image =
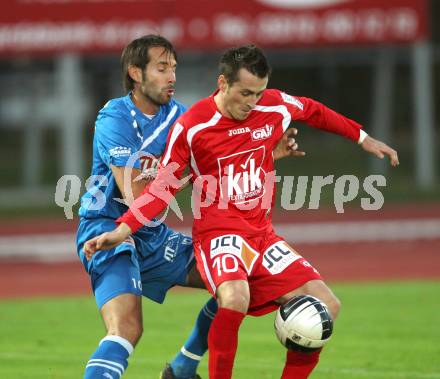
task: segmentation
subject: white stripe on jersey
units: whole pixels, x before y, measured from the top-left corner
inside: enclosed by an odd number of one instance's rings
[[[169,124],[176,113],[178,108],[177,105],[174,105],[164,122],[161,123],[158,128],[156,128],[152,134],[144,141],[140,150],[142,150],[155,140],[158,136]]]
[[[212,118],[207,122],[195,125],[188,130],[187,137],[188,144],[191,150],[192,141],[196,133],[208,127],[216,125],[222,116],[219,112],[216,112]]]
[[[282,124],[283,128],[283,132],[285,132],[289,126],[291,122],[291,115],[290,113],[284,105],[270,106],[266,106],[256,105],[254,109],[254,110],[264,112],[275,112],[279,113],[283,116],[283,120]]]
[[[184,128],[180,123],[178,123],[174,126],[169,142],[169,144],[161,164],[165,165],[167,164],[171,156],[171,152],[173,148],[173,146],[181,132],[185,129]]]
[[[190,163],[193,170],[196,174],[197,176],[201,176],[201,175],[196,163],[192,150],[191,151],[191,158]]]
[[[200,176],[200,172],[197,166],[192,150],[192,141],[196,133],[208,127],[216,125],[222,116],[219,112],[216,112],[212,118],[208,121],[205,123],[198,124],[192,127],[188,130],[187,137],[188,144],[190,148],[191,158],[190,163],[193,170],[198,176]]]

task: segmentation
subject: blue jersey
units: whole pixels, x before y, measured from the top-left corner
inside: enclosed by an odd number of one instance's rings
[[[81,198],[80,216],[89,219],[106,217],[105,218],[117,219],[127,210],[127,206],[117,200],[122,198],[121,194],[112,173],[110,166],[124,167],[128,165],[138,169],[144,170],[156,165],[165,148],[168,133],[170,128],[178,117],[186,110],[185,106],[173,99],[167,105],[162,105],[156,115],[151,118],[143,114],[134,104],[129,93],[127,96],[111,100],[100,110],[95,125],[95,131],[93,145],[93,152],[92,175],[87,185],[87,191]],[[148,156],[141,159],[130,158],[135,152],[145,152]]]
[[[91,275],[92,285],[97,303],[100,308],[109,300],[123,293],[132,293],[138,296],[142,294],[159,303],[163,302],[167,290],[174,285],[183,285],[194,262],[191,238],[175,232],[162,223],[154,227],[143,227],[123,243],[112,249],[98,251],[89,262],[86,258],[83,249],[84,243],[91,238],[114,229],[116,225],[114,221],[129,208],[118,200],[114,200],[122,197],[111,170],[110,166],[125,167],[129,166],[144,171],[150,169],[157,163],[164,151],[169,130],[175,121],[186,109],[183,105],[174,100],[161,106],[157,114],[151,118],[145,115],[133,104],[130,95],[109,101],[100,111],[96,120],[93,147],[92,175],[87,184],[87,192],[83,195],[79,212],[80,218],[77,234],[77,252],[87,272]],[[147,153],[147,158],[132,158],[138,152]],[[130,259],[125,255],[129,253]]]

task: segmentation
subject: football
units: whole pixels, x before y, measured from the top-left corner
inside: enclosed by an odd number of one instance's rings
[[[308,295],[301,295],[291,299],[280,307],[277,312],[274,325],[276,334],[280,342],[288,349],[309,352],[317,350],[324,346],[331,336],[333,328],[333,320],[325,304],[315,297]]]

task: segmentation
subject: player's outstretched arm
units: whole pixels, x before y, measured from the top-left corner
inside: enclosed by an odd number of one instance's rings
[[[129,226],[125,223],[121,223],[117,228],[110,232],[106,232],[87,241],[84,245],[83,249],[85,253],[87,260],[90,260],[95,253],[100,250],[106,250],[111,249],[117,246],[128,238],[132,232]]]
[[[397,152],[386,144],[367,135],[361,144],[361,145],[364,150],[372,154],[381,159],[382,159],[386,156],[388,156],[390,160],[391,165],[394,167],[398,165],[399,161]]]
[[[281,159],[287,157],[301,157],[305,156],[305,152],[298,150],[298,144],[293,136],[297,136],[298,130],[294,127],[287,129],[282,138],[276,147],[273,152],[274,160]]]

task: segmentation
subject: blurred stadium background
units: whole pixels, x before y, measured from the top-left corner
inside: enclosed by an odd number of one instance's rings
[[[278,162],[277,174],[301,176],[354,175],[361,180],[372,173],[386,176],[385,203],[380,211],[362,211],[360,198],[369,196],[362,192],[345,206],[345,214],[335,212],[333,186],[324,187],[319,210],[308,210],[310,187],[303,208],[295,210],[276,209],[275,222],[280,232],[312,262],[336,288],[345,306],[336,339],[316,373],[315,378],[440,378],[438,315],[440,304],[440,188],[438,139],[440,119],[437,109],[440,85],[440,0],[225,0],[218,2],[203,0],[10,0],[1,3],[0,22],[0,378],[79,378],[82,366],[103,330],[91,299],[88,280],[76,258],[74,239],[76,219],[67,220],[63,209],[55,204],[56,183],[62,175],[77,175],[81,182],[81,195],[89,173],[95,115],[108,99],[123,96],[119,63],[120,51],[127,42],[146,33],[159,33],[169,38],[177,47],[179,57],[176,98],[189,106],[215,89],[218,57],[227,46],[253,42],[265,48],[274,69],[269,86],[285,90],[289,94],[312,97],[363,124],[367,132],[398,149],[401,165],[392,170],[387,162],[373,159],[345,140],[298,125],[300,148],[308,153],[305,158]],[[144,338],[127,378],[154,377],[188,332],[195,313],[206,295],[200,292],[173,294],[168,305],[161,308],[145,302],[147,319]],[[279,378],[282,352],[271,330],[271,319],[253,320],[241,336],[243,343],[237,363],[237,378]],[[187,213],[183,223],[172,217],[171,225],[188,232],[191,222],[188,190],[179,195],[179,203]],[[152,357],[150,343],[164,328],[171,331]],[[74,212],[78,209],[78,195],[71,192],[64,195],[75,203]],[[163,314],[175,317],[165,325]],[[183,311],[175,315],[173,304]],[[374,334],[377,344],[368,339]]]

